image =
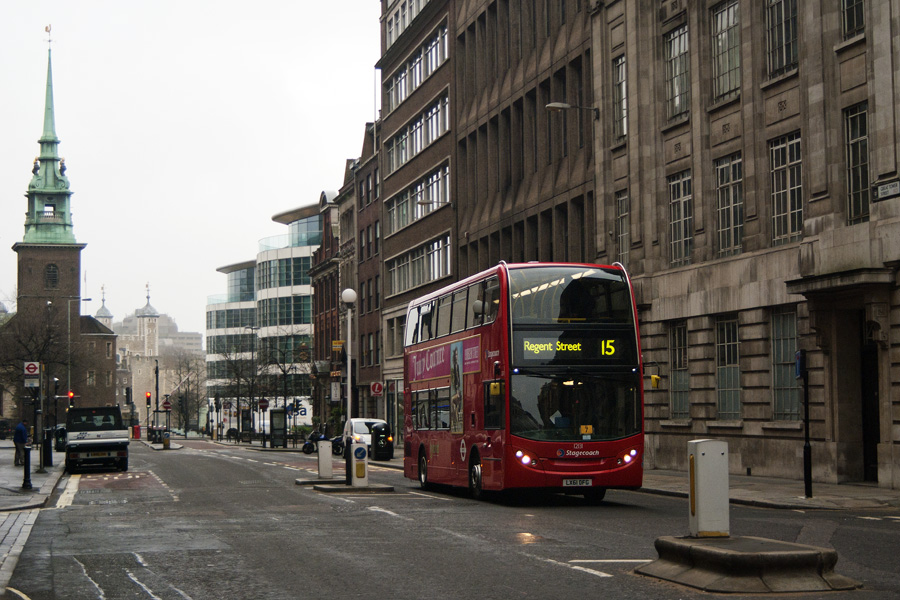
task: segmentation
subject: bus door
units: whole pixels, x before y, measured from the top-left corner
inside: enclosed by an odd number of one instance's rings
[[[502,464],[504,448],[503,431],[505,424],[506,388],[505,383],[502,379],[483,381],[483,393],[482,397],[483,405],[481,412],[481,423],[476,422],[478,448],[482,465],[482,480],[485,488],[497,488],[502,486],[503,480],[503,471]]]

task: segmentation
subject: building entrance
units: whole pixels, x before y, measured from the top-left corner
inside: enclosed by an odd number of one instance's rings
[[[861,354],[861,416],[863,455],[863,477],[865,481],[878,482],[878,467],[877,452],[880,434],[879,403],[879,387],[878,350],[877,345],[870,340],[864,339]]]

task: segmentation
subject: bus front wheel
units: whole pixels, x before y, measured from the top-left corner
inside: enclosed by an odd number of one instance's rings
[[[421,489],[428,489],[427,470],[427,463],[426,456],[424,451],[420,451],[418,461],[418,476],[419,484]]]
[[[484,495],[483,489],[482,472],[482,467],[480,458],[476,452],[470,461],[469,470],[469,488],[471,496],[475,499],[482,499]]]

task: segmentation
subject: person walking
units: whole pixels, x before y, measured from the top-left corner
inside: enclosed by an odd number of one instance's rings
[[[24,465],[24,449],[28,440],[27,419],[23,419],[15,428],[13,439],[15,446],[15,466],[19,466]]]

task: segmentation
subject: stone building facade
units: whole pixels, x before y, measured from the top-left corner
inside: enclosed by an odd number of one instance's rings
[[[808,391],[813,480],[827,482],[871,481],[885,487],[900,488],[900,293],[897,286],[900,261],[900,138],[895,81],[900,73],[900,43],[894,33],[900,14],[900,2],[816,1],[779,0],[619,1],[592,3],[595,100],[603,115],[597,137],[597,260],[625,263],[633,278],[639,304],[646,375],[660,375],[659,389],[646,388],[646,468],[686,468],[686,441],[709,436],[729,442],[730,472],[803,478],[804,398]],[[805,353],[809,387],[794,376],[797,350]]]

